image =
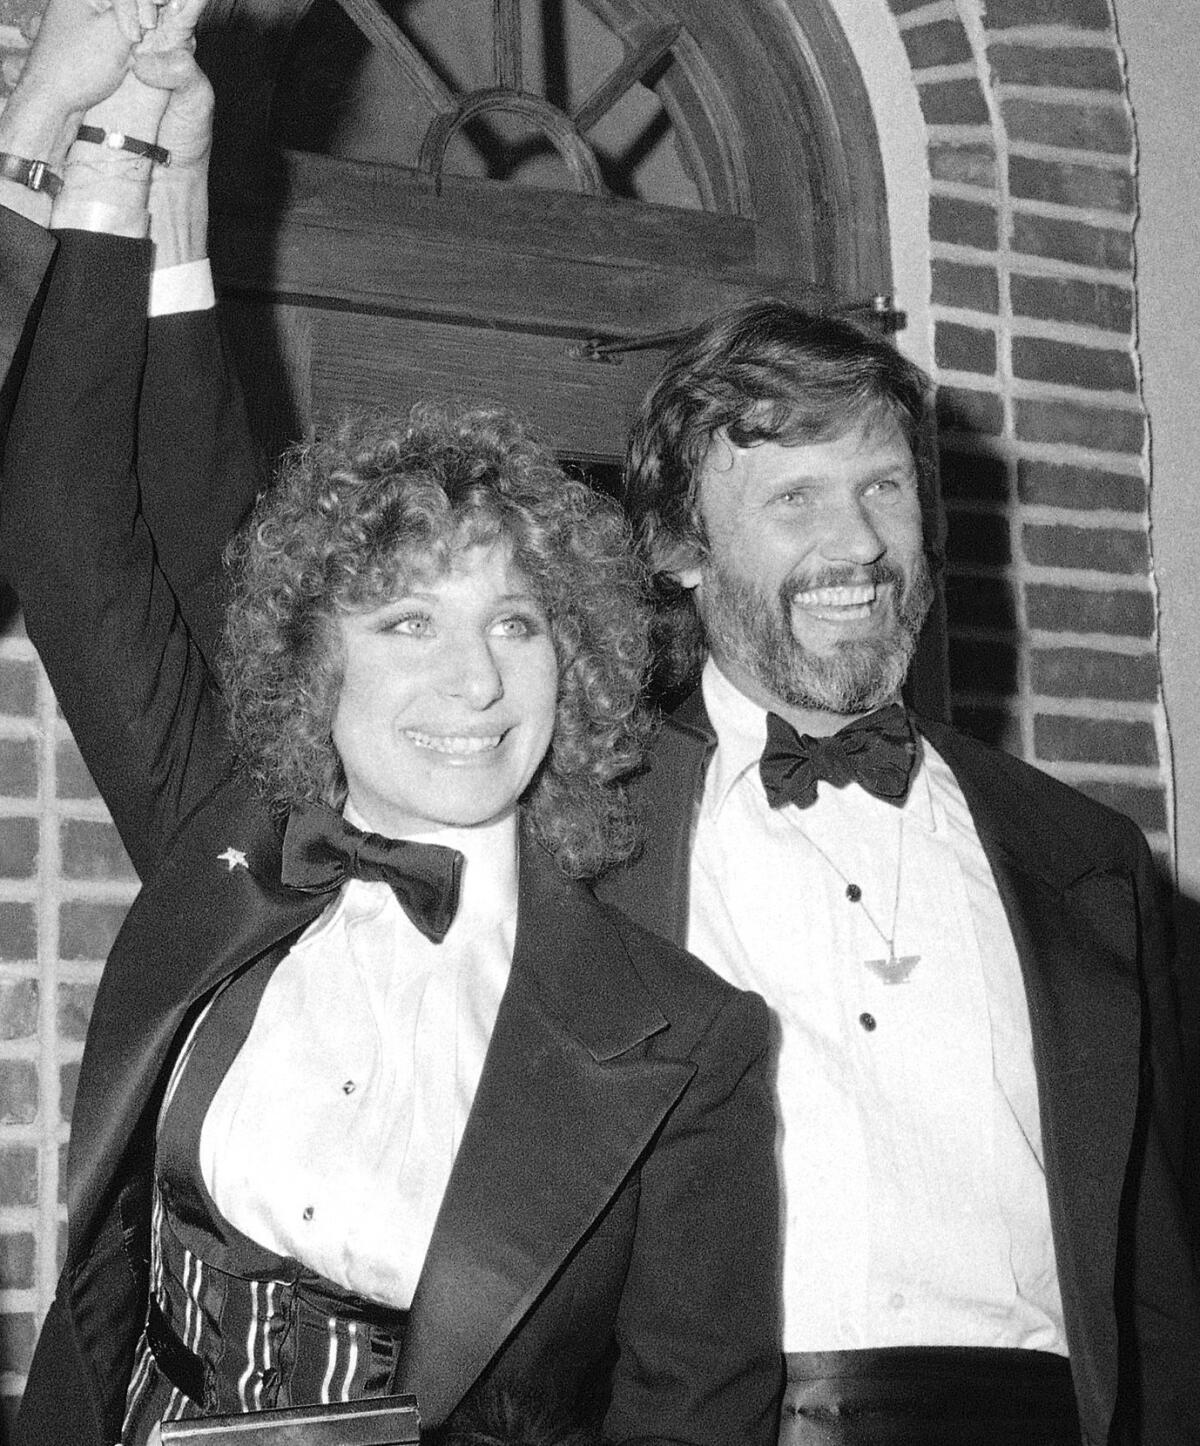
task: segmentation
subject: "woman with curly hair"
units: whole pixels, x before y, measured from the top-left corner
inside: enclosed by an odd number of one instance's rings
[[[640,701],[648,648],[643,588],[622,518],[583,484],[566,477],[550,453],[529,439],[510,415],[498,410],[451,411],[420,405],[404,420],[380,416],[344,420],[327,440],[294,449],[249,526],[230,548],[237,593],[227,618],[223,679],[233,739],[260,792],[282,809],[302,797],[341,807],[347,794],[347,733],[338,734],[339,704],[359,681],[353,664],[372,633],[413,639],[409,654],[429,652],[425,612],[406,613],[396,597],[409,586],[472,573],[480,560],[504,558],[526,584],[540,618],[509,621],[507,636],[544,635],[556,658],[558,692],[552,739],[533,737],[537,768],[522,805],[524,824],[571,877],[589,877],[629,855],[634,838],[620,781],[640,759],[646,722]],[[500,756],[492,751],[443,753],[427,741],[416,740],[406,766],[443,765],[443,786],[469,785],[468,811],[474,811],[482,774]],[[373,655],[363,691],[387,709]],[[348,620],[356,615],[380,620],[361,627]]]
[[[69,1239],[62,1281],[40,1339],[17,1429],[20,1446],[142,1446],[173,1420],[412,1391],[427,1429],[463,1435],[499,1401],[534,1401],[538,1438],[765,1446],[774,1441],[779,1386],[774,1149],[765,1006],[599,903],[582,881],[634,845],[621,785],[637,765],[644,727],[637,701],[647,655],[642,579],[617,510],[572,479],[505,413],[432,409],[343,423],[291,455],[230,551],[234,584],[216,684],[201,623],[188,627],[189,538],[163,499],[175,489],[202,534],[230,510],[224,494],[200,494],[205,447],[232,459],[218,345],[207,313],[153,323],[146,365],[150,245],[138,239],[65,234],[33,343],[5,463],[4,560],[63,709],[144,882],[107,960],[80,1069],[69,1156]],[[200,366],[191,390],[176,389],[172,424],[192,445],[150,445],[167,375]]]

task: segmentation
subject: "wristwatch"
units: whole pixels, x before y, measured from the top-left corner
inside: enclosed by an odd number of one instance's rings
[[[21,184],[36,192],[43,192],[52,198],[56,197],[63,187],[62,178],[50,169],[44,161],[25,158],[6,152],[0,152],[0,176]]]

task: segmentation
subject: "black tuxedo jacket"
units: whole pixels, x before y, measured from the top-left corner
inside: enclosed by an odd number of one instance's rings
[[[414,1298],[395,1385],[416,1392],[425,1421],[437,1425],[482,1378],[513,1374],[527,1387],[567,1399],[599,1378],[606,1436],[615,1441],[686,1442],[701,1446],[773,1442],[778,1404],[777,1209],[765,1007],[563,878],[534,846],[522,849],[517,939],[512,967],[475,1101]],[[132,471],[144,340],[147,250],[136,243],[64,237],[12,427],[2,512],[5,557],[56,693],[145,882],[106,965],[81,1068],[69,1155],[69,1244],[59,1292],[40,1339],[19,1422],[18,1442],[107,1445],[116,1438],[146,1297],[145,1264],[154,1121],[166,1070],[195,1003],[246,962],[280,953],[322,906],[280,885],[277,827],[231,767],[207,667],[177,598],[162,569]],[[216,430],[212,389],[177,395],[182,375],[216,336],[203,316],[163,365],[178,367],[171,407],[188,406],[205,468]],[[213,517],[179,495],[208,545],[173,563],[185,574],[212,553]],[[221,859],[231,847],[245,854],[246,868]]]
[[[1173,979],[1146,841],[1130,822],[1044,773],[942,725],[921,721],[920,730],[951,767],[963,792],[1000,891],[1021,964],[1031,1020],[1051,1218],[1073,1377],[1086,1442],[1173,1446],[1200,1442],[1200,1295],[1181,1189],[1183,1110]],[[641,784],[649,837],[637,863],[602,880],[597,891],[608,901],[682,945],[686,937],[692,819],[716,739],[697,690],[666,723]]]
[[[20,379],[21,361],[31,329],[37,298],[55,249],[54,238],[43,228],[4,207],[0,207],[0,437],[6,427]]]

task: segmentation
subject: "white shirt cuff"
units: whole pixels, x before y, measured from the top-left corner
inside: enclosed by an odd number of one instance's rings
[[[210,309],[216,304],[209,259],[204,259],[184,263],[154,271],[151,280],[149,306],[149,315],[153,317],[184,312]]]

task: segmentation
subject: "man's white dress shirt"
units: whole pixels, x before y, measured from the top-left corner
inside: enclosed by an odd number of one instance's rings
[[[813,806],[770,809],[758,773],[767,715],[731,685],[710,660],[703,678],[704,700],[719,740],[695,821],[687,946],[732,983],[762,993],[778,1019],[779,1148],[784,1199],[784,1349],[817,1351],[895,1345],[974,1345],[1067,1352],[1048,1211],[1030,1029],[1020,967],[1003,907],[963,797],[945,761],[922,739],[920,765],[903,808],[875,798],[854,783],[840,790],[822,781]],[[920,955],[905,983],[886,983],[865,962],[886,957],[893,936],[897,955]],[[858,903],[847,896],[851,882],[862,892]]]

